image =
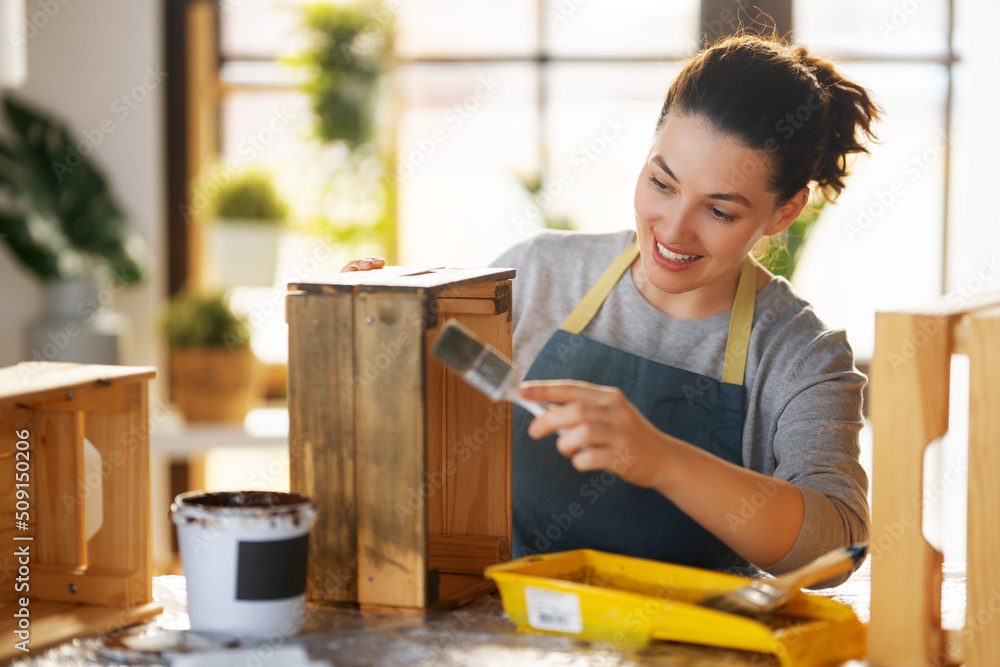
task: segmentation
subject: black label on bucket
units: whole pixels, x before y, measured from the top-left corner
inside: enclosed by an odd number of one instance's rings
[[[306,570],[308,547],[308,534],[299,537],[280,541],[238,542],[236,600],[273,600],[294,597],[304,593],[306,585]]]

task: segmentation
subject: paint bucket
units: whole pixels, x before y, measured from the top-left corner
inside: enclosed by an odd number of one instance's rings
[[[232,491],[214,492],[194,491],[178,495],[171,506],[171,517],[176,526],[181,563],[187,584],[188,612],[192,630],[226,632],[246,636],[294,635],[301,630],[305,615],[305,594],[309,531],[316,514],[311,499],[303,494],[272,491]]]

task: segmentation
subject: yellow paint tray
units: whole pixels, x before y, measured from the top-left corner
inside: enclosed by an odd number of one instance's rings
[[[866,652],[865,627],[847,605],[816,595],[800,593],[765,622],[710,609],[693,603],[713,595],[737,589],[753,581],[747,577],[589,550],[578,550],[526,557],[486,568],[485,575],[497,582],[506,614],[519,630],[556,633],[632,646],[645,645],[651,638],[774,654],[785,667],[828,665],[863,657]]]

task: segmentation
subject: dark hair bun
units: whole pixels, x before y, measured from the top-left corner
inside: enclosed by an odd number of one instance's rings
[[[724,39],[691,58],[671,85],[660,113],[657,130],[661,128],[671,112],[697,115],[750,148],[764,150],[772,156],[773,166],[767,184],[782,203],[814,181],[825,197],[833,201],[843,188],[848,171],[848,156],[853,153],[867,153],[866,141],[875,138],[872,126],[882,112],[864,88],[842,76],[830,61],[810,55],[804,47],[792,47],[773,37],[743,34]]]

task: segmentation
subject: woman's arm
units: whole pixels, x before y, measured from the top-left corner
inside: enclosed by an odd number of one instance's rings
[[[520,392],[526,398],[562,404],[530,423],[528,434],[537,439],[558,432],[557,448],[580,471],[605,469],[636,485],[655,489],[748,561],[765,568],[783,559],[795,543],[804,521],[804,499],[796,485],[727,462],[697,447],[660,431],[647,420],[618,389],[574,381],[542,381],[522,383]]]

